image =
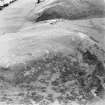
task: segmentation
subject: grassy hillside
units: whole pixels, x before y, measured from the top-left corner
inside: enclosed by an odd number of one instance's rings
[[[38,4],[35,3],[35,0],[19,0],[0,11],[0,105],[80,105],[104,105],[105,103],[105,55],[105,19],[104,15],[105,11],[104,0],[46,0]]]

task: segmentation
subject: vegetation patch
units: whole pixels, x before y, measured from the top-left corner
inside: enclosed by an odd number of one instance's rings
[[[63,53],[51,53],[46,55],[42,57],[37,60],[31,62],[32,64],[27,65],[25,69],[17,74],[16,75],[15,82],[16,86],[18,86],[22,88],[27,90],[27,92],[26,96],[38,103],[44,101],[42,100],[46,100],[52,102],[57,99],[61,102],[67,103],[71,101],[77,101],[82,103],[84,102],[85,103],[90,100],[97,96],[101,98],[103,97],[105,91],[104,89],[105,75],[105,71],[104,64],[103,62],[99,60],[97,56],[91,53],[92,52],[88,50],[82,53],[81,54],[81,58],[78,58],[78,56],[66,55],[61,54]],[[40,97],[41,98],[36,98],[36,97]],[[78,59],[82,59],[81,61]]]

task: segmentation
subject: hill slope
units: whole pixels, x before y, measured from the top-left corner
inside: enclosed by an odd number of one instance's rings
[[[0,104],[3,105],[39,105],[47,104],[54,105],[66,104],[71,105],[75,105],[80,103],[84,105],[97,105],[101,104],[104,105],[105,79],[105,32],[104,1],[100,0],[46,0],[38,4],[36,4],[34,0],[19,0],[0,11]]]

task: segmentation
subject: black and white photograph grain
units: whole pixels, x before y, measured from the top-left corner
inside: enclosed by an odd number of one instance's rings
[[[105,105],[105,0],[0,0],[0,105]]]

